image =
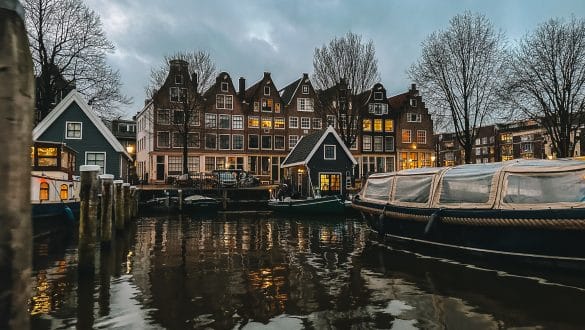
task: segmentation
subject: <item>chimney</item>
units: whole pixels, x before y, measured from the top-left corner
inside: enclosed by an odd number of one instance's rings
[[[239,79],[239,89],[238,93],[242,101],[245,95],[245,78],[241,77]]]
[[[193,87],[196,92],[198,88],[198,78],[197,73],[193,73],[191,77]]]
[[[416,84],[414,83],[412,84],[411,85],[411,89],[412,91],[416,91]]]
[[[303,73],[303,80],[306,79],[308,79],[308,73]]]
[[[269,72],[264,72],[264,78],[270,78],[271,73]]]

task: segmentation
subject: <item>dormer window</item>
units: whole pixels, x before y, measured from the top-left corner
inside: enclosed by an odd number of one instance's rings
[[[410,106],[412,107],[416,107],[417,105],[416,99],[410,99]]]
[[[383,98],[383,93],[381,92],[375,92],[374,95],[374,99],[377,100],[382,100]]]
[[[221,85],[221,91],[224,92],[228,92],[228,83],[226,82],[222,82]]]
[[[180,74],[176,75],[175,76],[175,84],[182,84],[183,82],[183,76]]]
[[[269,86],[265,86],[264,89],[264,95],[270,95],[270,88]]]
[[[302,88],[302,94],[309,94],[309,86],[307,85],[303,85]]]

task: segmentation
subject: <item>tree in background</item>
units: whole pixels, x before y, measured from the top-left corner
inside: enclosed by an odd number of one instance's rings
[[[37,110],[41,119],[45,117],[54,107],[71,89],[75,88],[87,98],[88,102],[101,117],[110,119],[119,115],[117,111],[117,106],[131,103],[130,99],[122,94],[120,90],[121,85],[119,72],[111,68],[106,62],[106,55],[114,50],[114,46],[106,37],[102,29],[100,17],[80,0],[23,0],[26,15],[25,19],[37,78]]]
[[[367,90],[380,80],[373,40],[364,43],[361,36],[349,31],[345,36],[331,40],[328,44],[314,50],[313,65],[314,69],[313,78],[316,87],[320,90],[319,95],[320,102],[314,108],[326,119],[326,115],[334,115],[339,125],[339,134],[347,146],[351,146],[355,141],[360,129],[361,114],[365,106],[359,96],[363,92]]]
[[[503,35],[495,31],[490,21],[483,15],[466,12],[451,18],[449,29],[432,33],[423,43],[422,56],[409,70],[410,77],[421,87],[430,103],[434,106],[432,112],[438,124],[454,129],[458,141],[465,151],[465,162],[470,164],[473,145],[481,126],[487,121],[494,119],[499,112],[500,100],[499,93],[502,83],[504,46]]]
[[[211,85],[217,73],[215,64],[209,53],[202,51],[181,51],[170,55],[166,55],[160,65],[151,69],[150,81],[146,88],[147,97],[152,99],[156,102],[156,96],[161,87],[163,86],[169,77],[169,70],[172,61],[180,61],[187,64],[187,72],[184,72],[182,83],[184,87],[180,89],[179,102],[178,101],[179,109],[172,109],[174,114],[171,119],[171,123],[174,133],[180,138],[182,149],[182,170],[183,174],[188,174],[188,146],[200,145],[201,141],[193,141],[192,134],[196,127],[200,127],[202,114],[206,103],[202,96],[203,92],[207,90]],[[167,105],[155,104],[155,109],[159,109],[162,107],[168,109]],[[205,134],[200,134],[201,138]]]
[[[506,98],[516,109],[520,109],[523,115],[540,123],[547,131],[552,143],[552,148],[558,157],[569,157],[573,156],[575,144],[574,138],[579,127],[585,123],[585,20],[573,18],[568,22],[558,19],[552,19],[542,24],[533,32],[524,37],[520,42],[518,47],[512,51],[511,61],[506,76]]]

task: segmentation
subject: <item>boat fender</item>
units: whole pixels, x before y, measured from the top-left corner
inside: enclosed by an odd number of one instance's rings
[[[378,220],[378,235],[381,236],[385,236],[384,223],[386,207],[385,205],[384,207],[381,214],[379,215]]]
[[[425,236],[435,231],[440,224],[441,220],[439,212],[442,210],[438,210],[431,215],[429,220],[426,226],[425,225],[424,234]]]
[[[69,207],[65,205],[63,211],[64,215],[68,221],[73,222],[75,221],[73,212]]]

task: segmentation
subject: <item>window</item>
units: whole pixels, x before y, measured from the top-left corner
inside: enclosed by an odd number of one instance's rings
[[[475,148],[475,155],[477,156],[481,155],[481,148],[477,147],[479,148]]]
[[[297,135],[289,135],[289,149],[291,149],[295,147],[299,139]]]
[[[235,130],[240,130],[244,129],[244,123],[243,125],[244,117],[245,116],[239,115],[233,115],[232,118],[232,128]]]
[[[273,104],[273,100],[271,99],[263,99],[265,98],[261,99],[262,108],[261,109],[262,112],[272,112]]]
[[[82,123],[80,122],[66,122],[66,138],[69,139],[82,139]]]
[[[188,148],[200,148],[200,136],[199,132],[196,132],[192,133],[188,133]]]
[[[481,142],[482,140],[482,144],[487,144],[488,142],[488,137],[482,137]]]
[[[340,117],[340,128],[345,129],[347,129],[347,116],[345,114],[341,114]]]
[[[219,128],[222,129],[230,129],[230,115],[219,114]]]
[[[501,135],[501,142],[506,143],[512,143],[513,141],[513,139],[512,134],[508,133],[505,133]]]
[[[426,136],[427,131],[425,130],[417,130],[417,143],[420,144],[426,144],[427,142],[427,134]]]
[[[188,171],[191,173],[195,173],[200,171],[200,161],[199,156],[189,156],[188,159]]]
[[[522,143],[522,152],[525,153],[532,153],[533,151],[533,144],[531,143]]]
[[[175,76],[175,84],[182,84],[183,82],[183,76],[180,74],[176,75]]]
[[[313,99],[309,98],[298,98],[297,101],[297,110],[300,111],[307,111],[312,112],[314,109],[313,103]]]
[[[322,122],[321,118],[314,118],[312,119],[313,123],[312,124],[314,129],[321,129],[322,127]]]
[[[285,140],[284,136],[274,136],[274,149],[277,150],[284,150],[285,148]]]
[[[226,82],[221,82],[221,91],[224,92],[228,92],[228,83]]]
[[[187,89],[185,88],[171,87],[170,90],[170,101],[173,102],[178,102],[185,101],[186,99]]]
[[[60,187],[60,198],[61,200],[65,200],[69,199],[69,190],[67,185],[65,184],[61,184]]]
[[[257,102],[254,102],[254,104],[253,111],[255,112],[259,112],[260,108],[259,102],[255,101]]]
[[[375,92],[374,95],[374,100],[382,100],[383,98],[383,93],[381,92]]]
[[[495,137],[494,136],[490,136],[489,139],[489,141],[492,145],[495,141]]]
[[[353,142],[350,147],[350,150],[358,150],[358,148],[359,138],[356,136]]]
[[[217,126],[217,118],[215,114],[205,114],[205,127],[208,128],[216,128]]]
[[[381,119],[374,119],[374,131],[377,132],[382,132],[382,124],[383,120]]]
[[[216,134],[212,133],[206,133],[205,136],[205,149],[217,149],[217,138]]]
[[[264,149],[272,149],[272,136],[268,135],[263,135],[261,138],[261,148]]]
[[[220,134],[219,137],[219,149],[222,150],[229,150],[230,148],[230,135],[228,134]]]
[[[322,192],[323,191],[340,191],[340,187],[341,183],[340,174],[321,174],[320,172],[320,182],[319,186]]]
[[[207,171],[209,172],[215,169],[215,157],[207,157],[206,155],[205,160],[205,171]]]
[[[184,111],[182,110],[174,110],[173,113],[173,123],[176,124],[183,124],[185,116],[184,115]]]
[[[302,94],[309,94],[309,86],[307,85],[302,85]]]
[[[371,119],[363,119],[362,123],[363,129],[363,131],[372,131],[372,123]]]
[[[421,114],[415,113],[407,113],[407,122],[421,122]]]
[[[167,131],[161,131],[157,132],[157,147],[160,148],[166,148],[170,147],[170,133]]]
[[[284,129],[285,127],[285,122],[284,118],[280,117],[274,119],[274,128],[277,129]]]
[[[382,152],[383,150],[383,137],[381,136],[374,136],[374,151],[377,152]]]
[[[289,128],[298,128],[298,117],[289,117]]]
[[[280,106],[282,105],[278,102],[276,103],[275,104],[275,113],[280,113],[281,108]]]
[[[324,145],[324,159],[327,160],[336,160],[336,146],[334,145]]]
[[[373,103],[369,104],[369,113],[375,114],[376,115],[380,115],[387,114],[388,112],[388,105],[384,103]]]
[[[104,152],[86,152],[86,157],[85,164],[88,165],[97,165],[101,168],[99,174],[103,174],[107,172],[105,172],[105,167],[106,153]]]
[[[182,133],[178,132],[174,132],[173,135],[172,143],[172,147],[176,148],[181,147],[183,147],[183,138]]]
[[[182,157],[180,156],[169,156],[168,159],[168,174],[171,175],[178,175],[182,174]]]
[[[258,149],[259,147],[259,136],[254,134],[250,134],[249,136],[248,134],[248,149]]]
[[[306,117],[301,117],[301,129],[310,129],[310,119],[312,118]]]
[[[262,128],[266,128],[268,129],[272,128],[272,118],[266,117],[262,117],[262,123],[261,121]]]
[[[257,116],[249,116],[248,119],[248,127],[251,128],[258,128],[259,126],[259,117]]]
[[[476,138],[475,140],[475,144],[473,145],[480,145],[481,143],[481,139],[480,138]]]
[[[268,86],[264,86],[264,95],[268,95],[266,96],[270,95],[270,87]]]
[[[336,128],[336,119],[335,115],[327,115],[326,120],[327,118],[327,125],[330,126],[334,126],[332,127]]]
[[[388,152],[393,152],[394,150],[394,137],[392,136],[387,136],[385,137],[384,138],[384,143],[385,151]]]
[[[362,137],[363,141],[363,145],[362,147],[364,151],[371,151],[372,147],[372,137],[367,135],[366,135]]]
[[[384,122],[384,131],[387,132],[394,132],[393,124],[393,120],[391,119],[385,119]]]
[[[402,143],[411,143],[412,141],[412,134],[411,130],[407,129],[403,129],[402,132]]]
[[[39,192],[39,200],[41,201],[50,199],[49,198],[49,184],[46,182],[42,182],[40,183]]]
[[[236,134],[235,133],[232,137],[232,149],[235,150],[243,150],[244,146],[244,135]]]
[[[417,100],[415,99],[410,99],[410,106],[412,107],[416,107],[417,103]]]
[[[217,96],[216,94],[216,109],[223,109],[232,110],[233,108],[233,96],[229,95],[218,94]]]

